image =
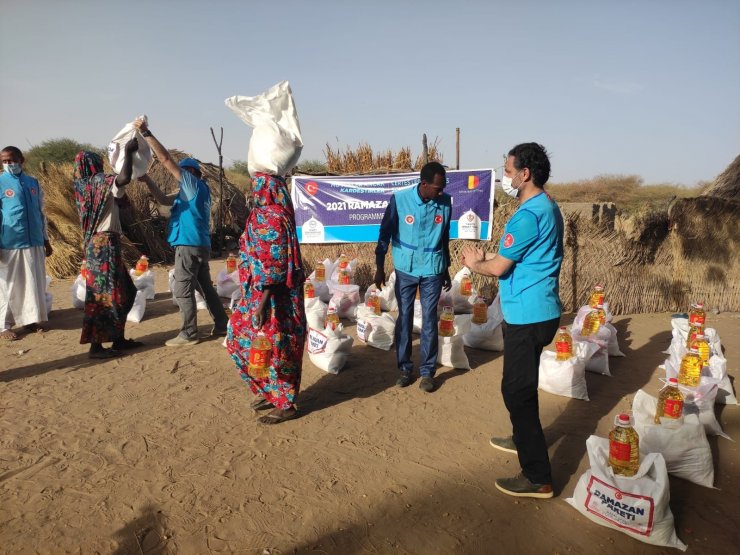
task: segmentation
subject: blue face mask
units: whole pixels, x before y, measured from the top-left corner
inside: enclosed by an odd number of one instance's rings
[[[3,171],[15,175],[19,175],[22,171],[22,165],[19,163],[3,163]]]

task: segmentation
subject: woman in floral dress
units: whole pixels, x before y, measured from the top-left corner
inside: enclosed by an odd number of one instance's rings
[[[305,278],[296,230],[294,211],[285,178],[257,172],[254,184],[254,207],[249,216],[245,230],[240,240],[240,260],[239,271],[243,296],[234,309],[228,326],[227,348],[242,378],[257,397],[251,406],[256,410],[274,409],[258,420],[264,424],[275,424],[298,417],[295,401],[300,387],[306,323],[303,293]],[[249,369],[249,354],[252,342],[260,331],[264,333],[272,346],[269,356],[269,377],[251,375]]]

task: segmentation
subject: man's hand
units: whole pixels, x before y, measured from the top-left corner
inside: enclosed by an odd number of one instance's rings
[[[452,282],[449,272],[449,267],[445,272],[445,274],[443,280],[443,289],[448,292],[451,288]]]
[[[46,257],[50,257],[52,255],[53,251],[49,241],[47,240],[48,241],[44,241],[45,253]]]
[[[136,118],[138,119],[134,120],[133,125],[139,132],[143,133],[147,131],[148,131],[148,126],[146,122],[141,118]]]
[[[383,267],[377,267],[375,275],[374,282],[378,290],[381,291],[386,279],[385,273]]]
[[[139,147],[138,140],[135,136],[127,142],[125,146],[125,153],[128,154],[132,154],[137,151]]]
[[[482,249],[475,248],[471,245],[466,245],[462,250],[460,257],[460,262],[473,271],[476,271],[475,266],[479,263],[485,261],[485,255]]]

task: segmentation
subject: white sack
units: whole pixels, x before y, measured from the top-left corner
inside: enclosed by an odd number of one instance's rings
[[[132,175],[132,181],[146,174],[152,159],[152,151],[144,138],[132,123],[127,123],[113,138],[108,146],[108,158],[111,166],[116,174],[121,173],[125,157],[125,146],[128,141],[135,137],[138,139],[138,150],[133,154]],[[145,115],[140,116],[146,123],[149,121]]]
[[[338,283],[339,277],[339,259],[336,259],[331,265],[330,271],[332,272],[325,274],[330,277],[328,281],[332,281]],[[350,274],[350,283],[354,285],[354,277],[356,268],[358,263],[358,258],[350,259],[346,268]]]
[[[387,351],[390,350],[393,344],[396,321],[394,317],[387,313],[377,316],[366,310],[360,310],[358,313],[358,318],[356,330],[358,339],[364,343],[376,348]]]
[[[261,172],[274,175],[285,176],[295,167],[300,157],[303,145],[297,113],[288,81],[281,81],[263,93],[254,97],[236,96],[225,99],[226,106],[248,125],[254,129],[250,142],[248,154],[248,171],[253,178],[257,172]]]
[[[143,290],[138,290],[135,299],[134,304],[127,316],[127,321],[137,323],[141,322],[143,318],[145,312],[146,302],[146,292]]]
[[[320,282],[315,279],[315,269],[309,276],[308,278],[314,285],[315,296],[321,299],[322,302],[328,303],[331,296],[326,279]],[[323,260],[325,261],[319,263],[324,265],[325,271],[325,276],[331,276],[333,269],[333,263],[328,259]]]
[[[608,324],[600,326],[597,332],[589,336],[582,336],[581,333],[585,317],[591,309],[587,306],[583,306],[579,311],[571,327],[571,335],[573,339],[575,348],[576,342],[589,342],[598,345],[599,349],[586,362],[586,370],[604,375],[612,376],[609,370],[609,356],[608,347],[612,333],[611,328]]]
[[[583,342],[574,343],[574,354],[568,361],[557,361],[557,352],[549,351],[543,351],[540,358],[538,387],[542,390],[556,395],[589,401],[585,373],[586,361],[590,359],[599,347],[593,343]]]
[[[86,283],[82,275],[78,275],[72,285],[71,291],[72,295],[72,306],[77,309],[84,309],[85,302],[86,296]]]
[[[606,326],[609,330],[611,334],[608,341],[607,350],[609,356],[619,357],[623,357],[626,355],[620,350],[617,337],[618,330],[610,323],[607,323]]]
[[[354,284],[346,285],[341,285],[331,280],[328,285],[331,296],[329,303],[335,307],[340,318],[344,318],[352,320],[356,319],[357,309],[360,302],[359,285]]]
[[[462,279],[466,276],[470,277],[472,274],[471,269],[464,267],[456,273],[452,280],[450,292],[452,299],[452,305],[455,314],[468,314],[472,313],[473,304],[478,296],[476,290],[471,290],[471,295],[462,295],[460,292]]]
[[[47,290],[52,280],[51,276],[46,275],[46,286],[45,297],[47,317],[48,318],[50,313],[52,309],[53,295]]]
[[[324,328],[328,305],[320,300],[322,299],[316,298],[311,299],[305,298],[304,302],[307,324],[309,328],[320,330]]]
[[[219,297],[226,298],[230,298],[234,292],[240,288],[239,272],[236,270],[231,273],[227,273],[225,269],[223,269],[218,272],[216,279],[216,291]]]
[[[721,404],[734,405],[738,404],[732,385],[732,383],[727,373],[727,361],[722,354],[711,356],[707,365],[704,366],[701,374],[706,375],[719,381],[716,402]]]
[[[238,302],[242,297],[242,289],[241,285],[231,294],[229,308],[233,311],[235,307]]]
[[[155,285],[154,281],[155,277],[153,271],[148,270],[139,276],[137,276],[134,269],[130,269],[129,274],[133,281],[137,291],[143,291],[147,300],[154,299],[155,295]]]
[[[572,498],[565,500],[591,521],[624,533],[640,541],[653,545],[671,547],[685,551],[687,546],[677,538],[674,527],[674,519],[669,506],[670,496],[668,478],[665,461],[659,453],[648,454],[643,457],[637,474],[632,477],[616,476],[608,464],[609,443],[607,439],[592,436],[587,439],[587,448],[591,468],[580,477]]]
[[[470,329],[463,337],[464,346],[482,350],[495,351],[503,351],[504,347],[501,323],[503,322],[503,316],[500,306],[499,296],[497,295],[493,302],[487,309],[488,319],[485,324],[477,324],[471,321]]]
[[[420,299],[415,299],[414,303],[413,314],[413,318],[412,333],[417,334],[421,334],[422,318],[422,312],[421,303]],[[438,311],[442,310],[438,308]]]
[[[718,392],[719,380],[711,377],[702,375],[698,386],[693,388],[684,386],[680,384],[678,386],[684,397],[684,415],[693,414],[697,414],[706,431],[707,435],[719,435],[730,440],[730,437],[724,433],[715,415],[714,406]],[[667,359],[663,365],[666,375],[666,379],[673,377],[678,378],[679,365],[672,359]]]
[[[307,340],[307,348],[311,362],[323,371],[333,374],[338,374],[341,369],[345,366],[353,343],[353,338],[343,333],[343,327],[340,323],[334,331],[329,326],[322,330],[310,329]]]
[[[395,294],[395,287],[396,275],[394,270],[386,279],[386,282],[382,290],[378,291],[378,295],[381,301],[381,310],[387,312],[398,311],[398,306]],[[364,299],[366,303],[372,292],[377,290],[377,288],[373,283],[366,291]]]
[[[197,287],[194,292],[197,310],[207,310],[207,305],[203,297]],[[168,273],[168,291],[172,293],[172,297],[173,303],[178,306],[173,290],[174,280],[174,269],[170,269]]]
[[[439,336],[437,363],[443,366],[459,369],[470,369],[469,361],[464,349],[463,336],[469,331],[471,323],[471,317],[469,314],[455,315],[454,328],[456,333],[451,337],[447,337]]]
[[[704,428],[696,414],[689,414],[678,420],[664,419],[662,424],[655,424],[654,418],[659,400],[640,389],[635,395],[632,405],[633,414],[635,422],[634,427],[640,437],[640,450],[641,454],[654,453],[661,453],[665,461],[668,473],[706,487],[713,487],[714,471],[711,451]]]

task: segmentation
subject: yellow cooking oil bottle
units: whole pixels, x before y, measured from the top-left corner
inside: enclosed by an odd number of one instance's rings
[[[328,308],[324,328],[329,327],[334,331],[340,323],[340,320],[335,307],[330,305]]]
[[[472,323],[480,325],[488,323],[488,306],[485,300],[482,296],[478,296],[475,301],[472,308],[473,312],[472,319],[471,318]]]
[[[596,284],[590,292],[588,305],[592,308],[597,308],[598,303],[603,305],[605,299],[604,286],[603,284]]]
[[[314,277],[316,282],[324,282],[326,278],[325,275],[326,269],[324,263],[320,260],[316,265],[314,273]]]
[[[381,300],[378,295],[377,290],[373,290],[369,296],[366,302],[366,306],[371,309],[375,315],[381,315]]]
[[[709,344],[706,339],[705,335],[700,331],[695,334],[694,338],[689,345],[689,349],[694,348],[697,350],[702,360],[703,365],[706,365],[708,363],[710,356],[710,348]]]
[[[692,347],[683,357],[681,361],[678,377],[678,383],[688,387],[695,387],[699,385],[703,364],[701,357],[697,349]]]
[[[609,457],[608,461],[615,474],[631,477],[635,475],[639,468],[639,436],[632,426],[632,421],[631,416],[625,413],[621,413],[615,417],[615,428],[609,433]]]
[[[311,299],[315,298],[315,288],[311,280],[307,280],[304,284],[304,297],[307,299]]]
[[[231,252],[227,257],[225,262],[226,270],[226,274],[231,274],[237,270],[237,261],[235,255]]]
[[[255,379],[265,379],[269,377],[270,355],[272,348],[271,343],[264,332],[260,331],[253,340],[250,349],[249,353],[248,374]]]
[[[678,388],[678,378],[671,377],[659,394],[655,417],[654,421],[657,425],[661,423],[661,418],[680,419],[683,413],[684,399],[683,395]]]
[[[144,274],[148,269],[149,265],[148,258],[143,254],[137,261],[135,267],[135,275],[140,276]]]
[[[460,282],[460,295],[467,296],[472,295],[472,280],[470,276],[466,274],[462,278]]]
[[[606,314],[603,308],[603,303],[598,303],[586,316],[584,319],[581,335],[584,336],[588,336],[596,334],[600,328],[606,321]]]
[[[561,361],[568,361],[573,355],[573,344],[571,335],[566,327],[560,327],[555,339],[556,355],[556,360]]]
[[[439,336],[446,337],[450,337],[454,336],[454,314],[452,306],[444,306],[442,313],[439,319],[438,328],[438,332]]]

